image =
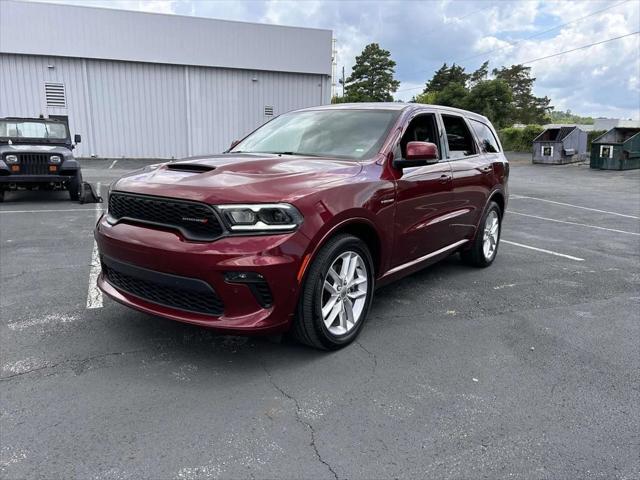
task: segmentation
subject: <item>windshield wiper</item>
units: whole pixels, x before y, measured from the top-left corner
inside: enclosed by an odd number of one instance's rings
[[[265,153],[281,155],[300,156],[319,157],[323,157],[324,155],[308,153],[300,152],[286,151],[282,151],[280,152],[263,152]]]

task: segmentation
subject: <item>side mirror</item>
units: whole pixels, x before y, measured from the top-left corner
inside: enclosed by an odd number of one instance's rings
[[[229,146],[229,151],[233,149],[234,147],[240,143],[240,140],[236,140],[238,139],[232,141],[230,147]]]
[[[413,141],[407,143],[405,158],[394,159],[393,164],[394,167],[399,169],[433,164],[438,162],[438,148],[434,143],[418,141]]]
[[[74,143],[78,144],[81,143],[81,135],[79,134],[75,134],[74,137]]]

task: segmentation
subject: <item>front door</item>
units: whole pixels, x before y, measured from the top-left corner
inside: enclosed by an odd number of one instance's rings
[[[434,164],[404,169],[401,176],[396,182],[395,246],[392,261],[392,267],[400,266],[425,256],[453,243],[448,217],[450,205],[452,201],[452,176],[450,164],[440,152],[440,161]],[[406,145],[409,141],[423,141],[435,143],[441,153],[440,135],[435,114],[420,114],[411,121],[394,154],[404,156]]]

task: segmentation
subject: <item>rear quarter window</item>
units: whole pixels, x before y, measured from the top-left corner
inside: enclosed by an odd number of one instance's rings
[[[485,124],[476,120],[469,119],[472,127],[474,131],[480,142],[481,148],[484,153],[496,153],[500,152],[499,144],[492,130]]]

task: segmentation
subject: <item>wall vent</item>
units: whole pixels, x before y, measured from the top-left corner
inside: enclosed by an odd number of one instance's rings
[[[274,107],[272,106],[265,106],[264,109],[264,115],[267,116],[273,116],[274,114]]]
[[[56,108],[66,108],[65,88],[63,83],[55,83],[45,82],[45,90],[46,106]]]

